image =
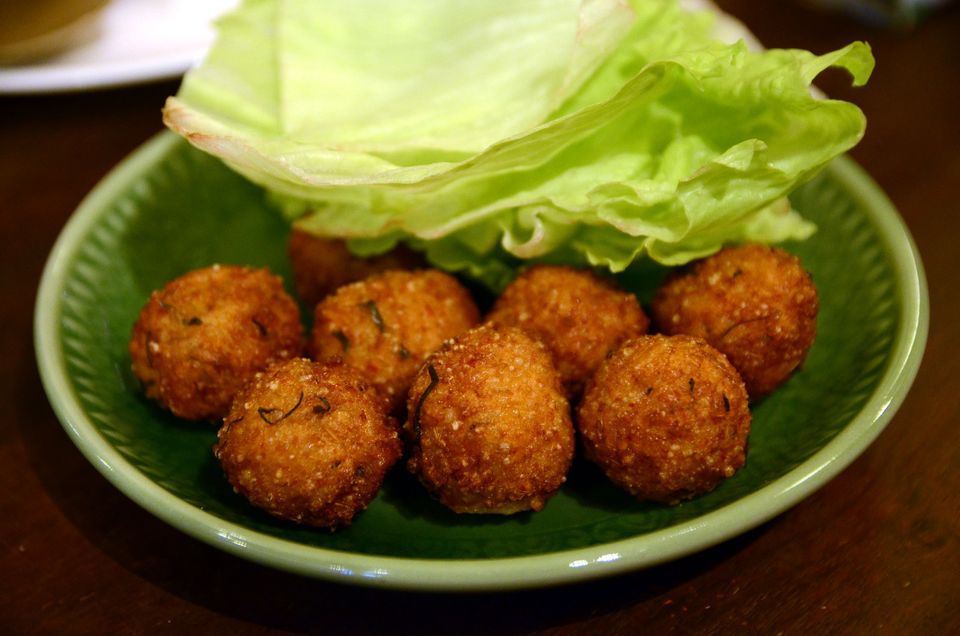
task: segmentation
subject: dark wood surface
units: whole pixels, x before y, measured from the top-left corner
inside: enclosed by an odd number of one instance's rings
[[[0,262],[3,329],[0,333],[0,389],[4,408],[0,428],[0,634],[355,633],[579,633],[960,634],[960,305],[960,209],[957,205],[960,164],[960,7],[955,5],[913,31],[885,31],[787,2],[728,1],[719,3],[741,17],[768,46],[800,47],[823,53],[858,38],[870,41],[878,58],[877,70],[866,88],[852,90],[841,73],[828,73],[819,84],[833,95],[861,104],[869,120],[867,136],[852,154],[883,187],[907,221],[924,258],[933,312],[926,356],[910,395],[884,433],[858,460],[820,491],[770,522],[720,546],[656,568],[581,585],[508,594],[433,595],[354,588],[301,578],[248,563],[195,541],[152,517],[115,490],[77,451],[52,413],[39,381],[33,353],[31,320],[40,271],[55,239],[78,202],[108,170],[159,129],[162,98],[176,90],[175,82],[85,94],[0,98]]]

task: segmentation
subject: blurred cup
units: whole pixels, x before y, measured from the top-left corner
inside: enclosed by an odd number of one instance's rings
[[[91,40],[97,36],[97,15],[109,0],[0,0],[0,65],[24,64],[55,55]]]

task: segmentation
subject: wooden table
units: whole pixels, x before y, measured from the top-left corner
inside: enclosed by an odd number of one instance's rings
[[[828,73],[819,84],[833,95],[860,103],[870,121],[866,138],[852,154],[887,191],[908,223],[924,259],[932,300],[932,321],[926,357],[910,395],[888,428],[866,453],[822,490],[768,523],[720,546],[660,567],[583,585],[508,594],[432,595],[352,588],[287,575],[237,559],[185,536],[146,513],[113,488],[77,451],[52,413],[38,379],[31,338],[32,307],[43,263],[60,229],[84,194],[115,164],[160,128],[159,111],[164,97],[176,90],[175,82],[85,94],[0,99],[0,219],[3,325],[0,337],[0,403],[10,406],[0,425],[0,630],[6,634],[253,633],[279,632],[368,633],[582,633],[935,634],[960,633],[960,323],[960,215],[957,204],[960,173],[960,7],[954,6],[912,32],[883,31],[787,2],[729,1],[719,3],[741,17],[768,46],[800,47],[823,53],[858,38],[872,42],[878,61],[876,73],[864,89],[851,89],[841,73]]]

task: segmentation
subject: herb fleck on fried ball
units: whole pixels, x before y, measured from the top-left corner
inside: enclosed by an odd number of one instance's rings
[[[408,417],[404,429],[412,448],[408,467],[441,502],[458,513],[490,513],[509,514],[530,509],[539,510],[564,481],[574,453],[574,435],[569,409],[556,371],[544,346],[515,328],[487,324],[468,331],[430,357],[413,382],[408,401]]]
[[[382,404],[355,370],[342,364],[322,364],[299,358],[276,364],[238,394],[219,432],[214,451],[231,485],[254,505],[277,517],[308,525],[333,529],[350,524],[355,515],[366,507],[378,491],[388,470],[400,457],[402,449],[396,422],[385,414]]]
[[[697,263],[688,271],[671,276],[659,290],[652,305],[652,314],[659,329],[668,334],[687,334],[701,337],[726,355],[741,374],[753,399],[762,397],[787,380],[802,363],[815,338],[818,303],[817,292],[809,273],[802,268],[799,259],[781,249],[757,245],[728,248]]]
[[[735,369],[724,356],[702,340],[693,336],[640,336],[627,341],[604,362],[589,383],[578,411],[578,423],[586,457],[596,463],[614,483],[640,499],[672,504],[710,491],[744,465],[747,439],[751,420],[745,387]]]
[[[301,355],[303,347],[303,331],[297,305],[284,289],[281,280],[265,269],[214,265],[182,275],[152,294],[135,323],[129,347],[133,371],[143,384],[147,396],[182,418],[195,420],[220,419],[225,415],[236,392],[257,373],[275,361]]]
[[[649,323],[635,296],[617,287],[615,283],[590,271],[561,266],[543,266],[528,268],[504,290],[487,317],[490,322],[517,327],[544,343],[551,352],[569,398],[578,396],[584,384],[607,354],[627,338],[645,333]]]
[[[368,258],[361,258],[351,253],[343,240],[319,236],[294,227],[289,237],[288,253],[293,273],[295,290],[302,302],[311,309],[323,298],[343,285],[366,278],[374,274],[393,269],[412,269],[424,266],[423,259],[415,252],[401,245],[386,253]]]
[[[382,395],[391,411],[402,406],[411,382],[422,362],[446,340],[454,337],[475,325],[479,319],[479,312],[468,291],[453,277],[437,270],[389,271],[345,286],[316,305],[311,345],[314,358],[319,360],[339,358],[359,370]]]

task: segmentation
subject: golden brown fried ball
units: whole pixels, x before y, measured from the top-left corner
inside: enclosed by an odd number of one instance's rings
[[[402,449],[396,422],[385,413],[381,402],[354,369],[338,363],[317,363],[299,357],[273,366],[238,394],[219,432],[214,451],[231,485],[254,505],[277,517],[312,526],[335,528],[348,525],[359,511],[363,510],[376,495],[388,470],[400,457]]]
[[[640,336],[626,342],[605,361],[588,385],[578,411],[578,423],[586,457],[596,463],[613,482],[640,499],[672,504],[709,491],[744,466],[747,440],[751,421],[746,390],[737,372],[725,357],[701,339],[685,336]]]
[[[364,376],[383,396],[391,411],[402,406],[412,379],[423,361],[446,340],[456,336],[478,323],[479,312],[468,291],[453,277],[437,270],[389,271],[345,286],[316,305],[311,347],[314,358],[320,360],[339,358],[361,371]]]
[[[592,271],[563,266],[540,265],[525,270],[504,290],[487,317],[490,322],[517,327],[544,343],[551,352],[568,396],[574,398],[580,394],[584,384],[607,354],[627,338],[646,333],[649,323],[635,296],[619,288],[613,281],[601,277]]]
[[[815,338],[818,301],[816,289],[808,272],[803,269],[798,258],[780,249],[757,245],[728,248],[697,263],[688,271],[671,276],[659,290],[652,305],[652,314],[659,329],[668,334],[688,334],[703,338],[727,356],[742,376],[752,399],[759,399],[784,382],[802,363]]]
[[[294,227],[289,237],[288,252],[294,278],[294,286],[301,301],[311,309],[323,298],[343,285],[366,278],[374,274],[393,269],[414,269],[424,266],[424,261],[419,254],[402,245],[384,254],[366,258],[359,257],[351,253],[343,240],[319,236]]]
[[[546,347],[517,329],[486,324],[466,332],[430,357],[418,374],[409,394],[407,421],[403,429],[412,446],[408,467],[443,504],[460,513],[489,513],[510,514],[521,511],[542,509],[547,499],[562,485],[574,453],[574,436],[569,407]]]
[[[196,420],[223,418],[236,392],[256,374],[275,361],[301,355],[303,348],[303,330],[297,305],[284,289],[281,280],[267,270],[236,266],[214,265],[184,274],[153,293],[135,323],[129,347],[133,371],[143,384],[147,395],[180,417]]]

